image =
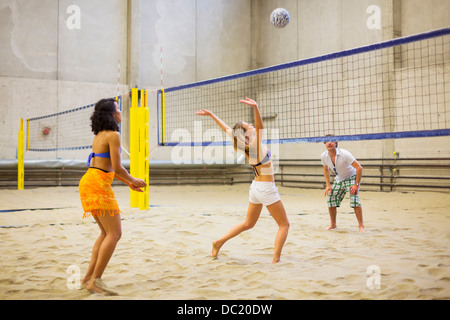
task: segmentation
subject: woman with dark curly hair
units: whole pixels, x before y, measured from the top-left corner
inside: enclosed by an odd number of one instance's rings
[[[139,191],[147,185],[143,180],[132,177],[121,164],[121,140],[119,130],[119,125],[122,120],[121,112],[115,99],[102,99],[96,103],[91,119],[91,128],[95,135],[92,147],[93,152],[89,155],[88,164],[89,168],[80,181],[79,186],[80,197],[84,212],[83,219],[92,216],[100,227],[101,233],[94,245],[89,266],[82,283],[86,285],[86,290],[103,294],[115,294],[104,286],[100,279],[110,259],[121,236],[121,226],[120,211],[111,186],[112,181],[115,178],[129,185],[132,190]]]

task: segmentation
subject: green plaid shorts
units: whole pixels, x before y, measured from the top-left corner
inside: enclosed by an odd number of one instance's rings
[[[352,177],[338,182],[334,182],[332,186],[332,190],[331,195],[328,196],[328,207],[340,207],[341,202],[344,198],[346,193],[349,193],[350,201],[350,207],[353,208],[358,207],[362,207],[358,195],[358,193],[354,195],[350,195],[350,187],[355,184],[356,175]]]

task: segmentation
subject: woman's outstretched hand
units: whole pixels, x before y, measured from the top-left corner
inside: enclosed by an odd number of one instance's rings
[[[197,115],[207,116],[211,116],[212,112],[208,110],[204,109],[199,110],[201,111],[196,112]]]
[[[241,99],[240,102],[255,107],[255,106],[257,107],[258,106],[256,101],[253,101],[255,100],[248,98],[244,98],[246,99]]]

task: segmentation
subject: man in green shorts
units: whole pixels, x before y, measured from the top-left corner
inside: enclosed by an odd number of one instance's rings
[[[363,233],[364,229],[361,204],[358,196],[360,183],[362,175],[363,168],[351,153],[343,149],[337,148],[338,144],[330,135],[330,141],[326,141],[325,144],[327,151],[323,152],[321,157],[326,185],[325,196],[328,196],[328,208],[330,216],[331,224],[326,230],[334,229],[337,227],[336,222],[337,208],[348,192],[350,196],[350,205],[354,210],[359,226],[359,231]],[[332,186],[330,183],[330,175],[329,170],[333,170],[336,175]]]

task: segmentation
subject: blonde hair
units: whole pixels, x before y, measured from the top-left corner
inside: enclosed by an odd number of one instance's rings
[[[249,143],[248,139],[245,135],[245,134],[247,130],[242,125],[243,121],[240,121],[234,125],[232,133],[233,139],[233,145],[235,150],[244,152],[248,157],[250,153]]]

